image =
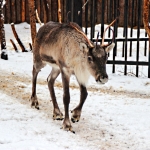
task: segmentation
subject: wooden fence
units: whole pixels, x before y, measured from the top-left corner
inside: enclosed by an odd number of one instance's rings
[[[4,7],[5,24],[6,23],[15,23],[28,22],[28,24],[30,20],[29,17],[29,13],[28,0],[6,0],[6,4]],[[101,23],[101,17],[103,13],[104,19],[104,23],[107,23],[111,21],[113,16],[114,16],[113,11],[114,13],[114,3],[118,4],[117,5],[116,7],[120,9],[119,27],[124,25],[124,11],[125,0],[116,0],[116,2],[108,0],[102,1],[104,0],[96,0],[96,6],[94,11],[96,12],[96,23]],[[35,0],[35,5],[38,12],[40,18],[42,22],[54,21],[58,21],[58,11],[57,13],[58,7],[58,0],[39,0]],[[136,23],[138,19],[138,16],[136,15],[132,16],[132,11],[133,9],[136,13],[138,6],[138,0],[129,0],[128,13],[129,13],[128,17],[129,27],[131,24],[131,20],[133,19],[132,24],[133,22],[133,26],[136,26]],[[67,18],[67,6],[68,0],[61,0],[61,8],[62,18],[62,22],[66,22]],[[84,6],[82,13],[82,25],[85,26],[85,8]],[[90,26],[90,22],[91,18],[90,18],[92,11],[91,13],[91,9],[90,9],[88,9],[88,16],[87,20],[88,24],[86,25]],[[49,5],[48,12],[47,14],[46,11],[45,1],[47,1],[48,5]],[[89,0],[88,2],[89,4],[89,8],[90,8],[91,4],[92,6],[93,0]],[[77,1],[82,1],[82,5],[88,0],[79,0]],[[69,2],[76,1],[78,0],[69,0]],[[143,25],[142,21],[141,24],[142,25]],[[143,0],[142,0],[142,4],[143,2]]]
[[[146,32],[144,37],[140,37],[140,30],[143,25],[142,17],[143,7],[143,0],[89,0],[86,6],[82,8],[83,4],[88,0],[62,0],[61,1],[62,22],[66,22],[67,18],[67,12],[71,10],[71,15],[69,19],[71,21],[75,21],[78,14],[77,8],[80,4],[81,18],[78,17],[79,21],[78,23],[85,27],[85,32],[87,35],[87,28],[90,26],[91,29],[90,32],[91,37],[90,38],[93,42],[95,41],[94,37],[95,29],[95,25],[100,22],[101,24],[100,32],[101,36],[98,41],[101,42],[101,38],[103,34],[104,30],[104,24],[109,24],[117,15],[117,8],[119,8],[120,14],[119,18],[119,22],[117,21],[114,25],[115,47],[113,50],[113,57],[111,61],[110,59],[107,63],[112,64],[112,72],[115,72],[115,65],[124,65],[124,74],[127,75],[127,69],[128,65],[132,65],[136,67],[136,75],[138,78],[139,72],[139,66],[147,66],[148,70],[148,76],[150,79],[150,51],[148,51],[147,44],[148,38]],[[10,22],[18,23],[25,22],[25,21],[29,23],[29,17],[28,0],[6,0],[7,2],[4,8],[5,23],[12,23]],[[58,0],[35,0],[35,5],[38,12],[40,18],[43,23],[47,22],[51,20],[54,21],[58,21]],[[125,60],[116,60],[117,52],[117,45],[118,41],[122,43],[122,56]],[[132,61],[128,61],[130,56],[131,58],[132,54],[133,43],[136,44],[136,60]],[[148,61],[140,61],[139,56],[141,49],[145,57],[148,57]],[[117,37],[118,33],[118,26],[123,26],[123,37]],[[133,38],[133,32],[136,27],[137,30],[136,37]],[[145,43],[144,48],[140,49],[140,43],[144,43],[142,41]],[[108,36],[105,40],[109,42],[110,40],[110,30]],[[130,33],[128,32],[129,28],[130,26]],[[49,3],[47,6],[45,2]],[[129,56],[128,58],[128,52],[129,50]]]
[[[16,23],[27,22],[29,23],[30,21],[29,17],[29,13],[28,0],[6,0],[6,6],[5,4],[4,9],[5,23]],[[42,22],[47,22],[51,20],[54,21],[58,21],[57,13],[58,7],[58,2],[57,0],[35,0],[35,6],[38,12],[40,18]],[[62,20],[64,21],[66,18],[66,0],[61,0],[61,4]],[[45,5],[45,1],[48,3],[48,8],[49,10],[47,15],[46,13],[46,9],[47,5]]]

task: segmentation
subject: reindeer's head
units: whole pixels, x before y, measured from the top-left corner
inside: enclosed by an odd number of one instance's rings
[[[102,42],[101,45],[98,45],[96,41],[96,43],[94,46],[91,42],[82,31],[81,32],[78,28],[71,24],[69,25],[71,26],[77,31],[83,35],[86,40],[86,43],[88,44],[82,43],[80,43],[80,49],[83,53],[84,51],[84,58],[86,58],[86,66],[88,66],[88,69],[91,75],[95,78],[96,82],[104,84],[108,81],[108,76],[106,72],[106,65],[109,51],[113,49],[115,45],[114,42],[112,42],[108,44],[104,44],[104,42],[105,34],[108,28],[113,25],[115,21],[116,21],[118,17],[112,22],[111,22],[105,30],[103,34]],[[98,38],[99,34],[98,32],[97,40],[98,42]]]
[[[100,45],[99,46],[96,41],[96,44],[94,45],[89,44],[90,43],[88,40],[88,44],[89,46],[87,47],[86,45],[82,45],[82,47],[85,51],[86,48],[86,52],[87,64],[90,74],[95,78],[96,82],[104,84],[108,81],[108,76],[106,70],[106,66],[108,55],[109,52],[114,48],[115,44],[112,42],[108,44],[104,44],[105,33],[108,28],[116,21],[116,19],[105,29],[102,40],[102,44]],[[97,41],[98,40],[98,38],[99,34],[97,37]]]
[[[98,45],[93,48],[90,48],[87,53],[87,62],[89,70],[92,76],[95,78],[96,82],[104,84],[105,83],[108,81],[108,76],[106,70],[106,65],[108,56],[108,52],[114,48],[115,44],[113,43],[110,44],[105,46],[101,45]]]

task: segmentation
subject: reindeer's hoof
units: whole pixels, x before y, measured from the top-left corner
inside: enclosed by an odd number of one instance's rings
[[[72,117],[71,120],[73,123],[78,122],[79,122],[79,119],[75,118]]]
[[[79,118],[78,117],[76,118],[72,117],[71,120],[73,123],[78,122],[79,122]]]
[[[35,106],[35,108],[39,110],[40,109],[39,106]]]
[[[31,102],[31,107],[34,107],[39,110],[39,102],[38,104],[37,96],[33,96],[35,97],[31,96],[31,100],[30,98]]]
[[[64,118],[63,119],[63,115],[60,111],[56,110],[58,111],[54,110],[53,115],[53,119],[56,120],[63,120]]]
[[[31,107],[34,107],[39,110],[39,105],[38,100],[37,102],[33,102],[31,103]]]
[[[72,126],[70,125],[63,124],[62,128],[60,128],[66,131],[69,131],[75,134],[75,131],[72,130]]]
[[[53,115],[53,119],[56,120],[63,120],[64,119],[62,115]]]
[[[80,115],[75,113],[75,111],[71,111],[72,115],[71,120],[73,123],[78,122],[79,122],[80,118]]]

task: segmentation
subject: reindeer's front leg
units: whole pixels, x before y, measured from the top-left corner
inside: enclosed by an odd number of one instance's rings
[[[36,94],[36,84],[37,78],[39,71],[36,70],[34,66],[33,65],[33,69],[32,74],[33,74],[32,81],[32,89],[31,102],[31,106],[35,106],[35,108],[39,109],[39,105]]]
[[[84,103],[86,99],[88,94],[85,86],[84,86],[80,84],[80,93],[81,91],[80,96],[80,102],[78,106],[72,111],[72,115],[71,119],[73,123],[78,122],[80,118],[81,114],[81,111]]]
[[[63,128],[64,130],[68,130],[72,131],[72,127],[69,119],[69,107],[70,99],[69,86],[70,76],[67,72],[65,69],[65,71],[63,70],[61,71],[62,75],[63,90],[63,101],[64,105],[65,115],[63,123]]]

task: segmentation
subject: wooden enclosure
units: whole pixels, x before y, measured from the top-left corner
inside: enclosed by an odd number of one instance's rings
[[[13,23],[30,22],[29,15],[29,13],[28,0],[6,0],[6,4],[4,8],[5,23]],[[101,23],[101,17],[103,13],[105,23],[109,22],[112,20],[114,9],[118,8],[120,9],[120,13],[119,26],[123,26],[124,24],[124,11],[125,0],[118,0],[114,1],[108,0],[102,1],[104,0],[96,0],[96,6],[94,11],[96,12],[96,23]],[[42,22],[54,21],[58,21],[58,0],[35,0],[35,5],[38,12],[40,18]],[[138,0],[133,0],[135,1],[129,0],[128,13],[129,13],[128,17],[129,27],[131,23],[132,18],[133,20],[133,26],[137,26],[136,25],[138,19],[137,15],[132,16],[132,10],[137,11],[138,5]],[[68,0],[60,0],[61,4],[61,6],[62,22],[66,22],[67,18],[67,6]],[[90,23],[92,10],[88,8],[88,16],[87,23],[88,21],[88,26],[90,26]],[[82,11],[82,25],[85,26],[85,6]],[[88,2],[89,4],[89,8],[91,8],[91,6],[93,2],[93,0],[89,0]],[[82,1],[82,5],[88,0],[79,0]],[[75,1],[76,0],[69,0],[69,2]],[[47,2],[49,6],[47,6],[45,2]],[[143,26],[143,24],[141,21],[141,26]],[[142,0],[142,2],[143,4],[143,0]]]
[[[112,72],[115,73],[115,65],[124,65],[124,74],[127,75],[127,69],[128,65],[136,66],[136,75],[138,78],[139,72],[139,66],[148,66],[148,76],[150,79],[150,50],[148,50],[147,45],[148,38],[146,32],[144,37],[141,37],[140,34],[141,27],[143,27],[143,20],[142,22],[143,14],[143,0],[60,0],[61,8],[61,16],[62,22],[67,22],[67,14],[70,10],[70,16],[68,17],[69,21],[73,21],[78,23],[81,27],[85,27],[85,34],[87,34],[88,27],[90,27],[90,38],[94,43],[95,41],[94,37],[95,33],[95,25],[101,23],[100,33],[100,37],[98,41],[100,42],[103,35],[104,29],[104,25],[109,23],[113,20],[119,15],[119,19],[114,25],[114,37],[115,46],[113,50],[113,59],[108,61],[108,64],[112,64]],[[4,8],[5,23],[12,23],[30,22],[29,13],[28,0],[6,0],[6,4]],[[58,21],[58,0],[35,0],[35,6],[38,12],[41,21],[45,23],[49,21]],[[122,43],[122,56],[125,60],[116,60],[117,52],[117,45],[118,41]],[[136,44],[136,61],[129,61],[128,57],[132,57],[132,48]],[[118,27],[123,27],[123,36],[118,38]],[[148,61],[140,61],[139,57],[142,52],[144,56],[148,57]],[[109,37],[104,40],[108,42],[111,42],[110,35],[110,28],[107,36]],[[140,43],[144,44],[144,48],[140,49]],[[83,8],[82,6],[88,1],[87,5]],[[136,36],[134,34],[134,28],[137,31]],[[130,34],[128,31],[130,27]],[[129,50],[129,56],[127,55]]]
[[[6,6],[5,4],[4,9],[5,23],[12,23],[12,22],[16,24],[16,23],[27,22],[29,23],[30,22],[29,13],[28,0],[6,0]],[[35,0],[35,6],[38,12],[40,18],[42,22],[47,22],[51,20],[56,21],[58,21],[57,13],[58,5],[58,1],[56,0]],[[65,10],[66,3],[65,5],[65,0],[61,0],[61,4],[62,18],[63,22],[65,18],[64,15],[65,14],[66,14]],[[46,1],[48,4],[48,6],[46,5],[45,4]],[[47,10],[48,8],[48,12]]]

